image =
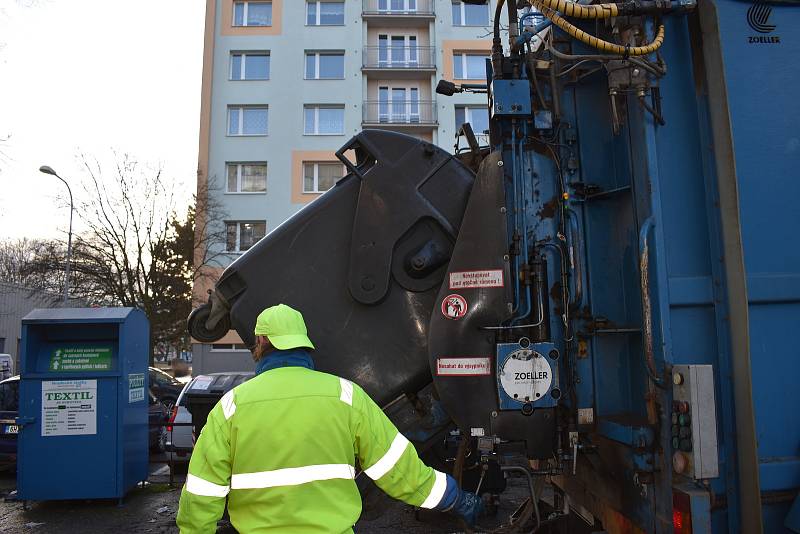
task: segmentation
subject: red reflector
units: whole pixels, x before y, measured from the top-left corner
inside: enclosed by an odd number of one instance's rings
[[[691,507],[689,496],[683,493],[677,492],[673,494],[673,528],[674,534],[692,534]]]
[[[177,405],[176,405],[172,407],[171,413],[168,422],[172,423],[174,422],[177,415],[178,409]],[[168,432],[172,432],[173,428],[170,424],[166,428]]]

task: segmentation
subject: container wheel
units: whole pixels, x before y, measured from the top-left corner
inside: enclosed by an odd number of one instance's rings
[[[211,311],[211,306],[208,304],[204,304],[191,312],[187,321],[189,334],[198,341],[205,343],[210,343],[221,339],[230,329],[231,324],[229,315],[227,313],[223,316],[212,330],[207,329],[206,323]]]

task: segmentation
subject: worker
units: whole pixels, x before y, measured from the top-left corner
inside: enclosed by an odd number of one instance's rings
[[[240,534],[271,532],[284,534],[301,533],[349,533],[361,514],[361,498],[355,482],[358,466],[387,494],[416,507],[455,512],[472,526],[483,507],[480,496],[461,490],[454,478],[428,467],[420,460],[413,445],[395,427],[381,409],[357,384],[340,377],[315,371],[310,351],[314,349],[301,314],[287,305],[281,304],[265,309],[257,318],[255,328],[256,344],[252,354],[256,363],[256,376],[225,394],[212,410],[193,450],[186,481],[181,494],[177,523],[182,534],[213,533],[227,503],[231,523]]]

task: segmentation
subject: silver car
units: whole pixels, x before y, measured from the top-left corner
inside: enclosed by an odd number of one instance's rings
[[[220,397],[230,390],[254,376],[252,372],[236,372],[213,373],[204,375],[198,375],[185,385],[180,394],[170,416],[170,423],[184,423],[184,425],[172,425],[167,427],[168,433],[167,437],[166,450],[173,453],[173,461],[180,461],[189,457],[194,445],[192,421],[192,416],[188,409],[187,394],[189,390],[199,391],[216,395]]]

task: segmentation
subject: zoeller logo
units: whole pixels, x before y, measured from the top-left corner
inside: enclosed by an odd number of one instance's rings
[[[774,24],[769,24],[769,20],[773,9],[762,0],[757,0],[747,11],[746,16],[748,24],[752,29],[762,34],[772,33],[776,27]],[[775,44],[780,43],[780,37],[775,35],[771,36],[765,36],[749,36],[748,42],[752,44]]]
[[[747,21],[751,28],[760,33],[769,33],[775,30],[776,26],[768,23],[772,10],[773,9],[762,1],[757,1],[747,10]]]

